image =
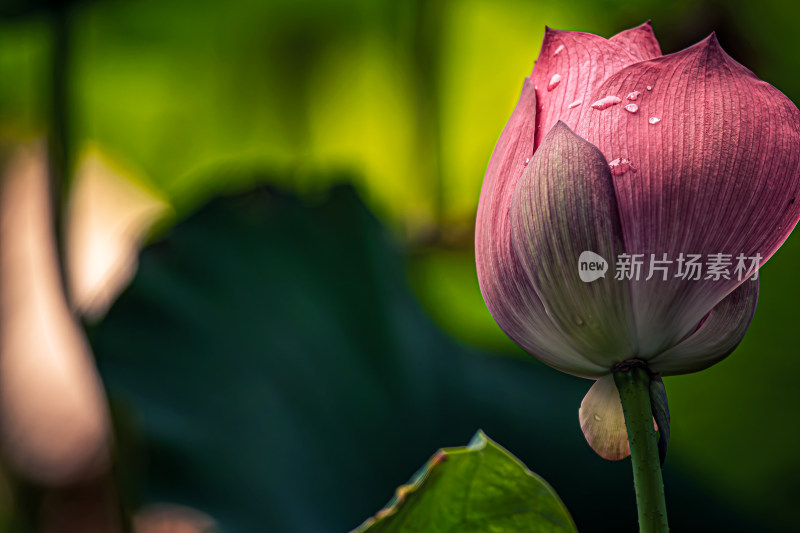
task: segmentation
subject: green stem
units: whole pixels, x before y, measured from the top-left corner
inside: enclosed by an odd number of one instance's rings
[[[644,368],[634,367],[614,372],[614,378],[620,395],[629,439],[640,530],[641,533],[667,533],[668,529],[662,474],[659,459],[656,435],[654,428],[649,390],[650,376]]]

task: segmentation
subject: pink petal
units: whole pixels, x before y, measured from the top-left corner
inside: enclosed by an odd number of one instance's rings
[[[581,32],[546,29],[540,53],[530,78],[537,89],[538,109],[535,143],[537,147],[559,119],[574,130],[581,116],[590,113],[589,104],[597,99],[589,100],[592,94],[606,79],[626,66],[639,60],[640,49],[639,42],[645,39],[638,35],[633,51],[628,51],[626,42],[615,42],[596,35]],[[559,76],[557,85],[550,90],[554,76]],[[585,102],[582,106],[569,106],[578,101]],[[645,31],[634,29],[637,35]],[[624,97],[625,93],[615,96]],[[617,41],[625,41],[625,37]]]
[[[648,21],[642,25],[623,31],[612,37],[609,40],[614,43],[625,47],[637,60],[642,61],[660,57],[662,54],[659,44],[653,32],[651,23]]]
[[[0,176],[0,314],[2,321],[0,340],[0,415],[3,422],[2,444],[5,458],[18,474],[44,486],[62,486],[93,478],[110,467],[109,439],[110,427],[107,401],[83,327],[77,321],[63,290],[53,221],[51,191],[48,179],[47,152],[43,144],[20,148],[6,146],[6,158]]]
[[[605,459],[612,460],[620,460],[630,455],[630,450],[622,405],[613,375],[609,374],[597,380],[590,389],[582,401],[579,411],[579,419],[581,428],[588,443],[596,453]]]
[[[578,267],[584,251],[593,252],[608,260],[623,252],[624,248],[610,169],[598,149],[573,133],[563,122],[559,122],[548,134],[534,155],[516,188],[511,208],[513,248],[550,318],[582,355],[608,371],[616,363],[635,356],[637,347],[628,283],[615,280],[613,268],[602,277],[592,280],[581,280]]]
[[[587,360],[574,349],[548,316],[527,276],[512,249],[510,211],[513,192],[525,168],[533,156],[533,143],[536,109],[536,95],[532,83],[526,78],[519,101],[497,144],[489,164],[481,193],[476,222],[476,265],[481,292],[491,314],[503,331],[524,349],[544,362],[563,371],[586,376],[601,375],[607,370]]]
[[[736,348],[743,338],[755,312],[758,296],[758,280],[748,280],[713,308],[704,320],[698,330],[677,345],[658,355],[648,362],[651,370],[666,375],[675,375],[696,372],[709,367],[725,358]]]
[[[615,74],[593,92],[595,100],[608,94],[623,94],[652,85],[653,91],[643,90],[637,101],[641,111],[633,115],[615,107],[585,114],[576,131],[601,149],[608,161],[625,157],[638,172],[621,175],[614,180],[627,252],[678,258],[678,254],[731,254],[769,258],[788,236],[800,217],[800,202],[794,202],[800,190],[800,112],[781,92],[759,79],[727,55],[713,36],[681,52],[633,65]],[[641,358],[649,358],[676,344],[695,328],[703,316],[742,282],[733,274],[730,280],[671,280],[632,282],[632,296],[637,325]]]

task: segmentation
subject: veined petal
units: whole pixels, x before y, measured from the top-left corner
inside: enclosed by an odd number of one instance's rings
[[[592,376],[601,375],[607,370],[588,360],[575,350],[547,314],[522,266],[512,251],[510,210],[514,189],[532,157],[536,109],[536,95],[531,81],[525,80],[520,100],[500,138],[490,161],[482,188],[476,223],[476,262],[478,278],[483,297],[491,314],[502,330],[525,350],[544,362],[563,371],[577,375]]]
[[[614,364],[633,357],[637,351],[635,330],[627,281],[616,281],[613,274],[584,281],[579,272],[579,261],[587,262],[584,251],[600,255],[593,272],[602,266],[603,258],[616,257],[624,248],[610,170],[599,150],[573,133],[563,122],[559,122],[550,132],[534,155],[515,191],[511,209],[513,249],[548,315],[579,353],[609,371]]]
[[[610,41],[626,48],[630,54],[640,61],[652,59],[662,55],[659,44],[653,32],[651,23],[648,21],[641,25],[621,32],[610,38]]]
[[[545,34],[538,59],[530,77],[536,88],[538,104],[537,123],[535,146],[539,146],[545,136],[559,120],[574,130],[581,116],[588,114],[592,111],[592,94],[606,79],[623,68],[639,60],[639,46],[634,47],[633,53],[627,49],[624,42],[617,42],[592,34],[574,31],[563,31],[546,28]]]
[[[686,50],[627,67],[609,78],[594,94],[594,98],[639,91],[636,113],[619,108],[596,110],[582,118],[576,132],[600,148],[608,160],[628,159],[632,170],[619,175],[614,179],[627,253],[676,260],[680,254],[700,254],[703,262],[713,261],[709,254],[723,254],[730,262],[728,279],[706,279],[707,271],[699,281],[672,277],[665,281],[656,280],[632,282],[631,289],[640,345],[639,357],[646,360],[680,342],[711,309],[753,272],[749,270],[734,276],[739,254],[748,259],[760,255],[762,264],[780,247],[800,217],[800,202],[794,202],[800,190],[800,113],[788,98],[728,56],[713,36]]]
[[[620,460],[630,455],[630,450],[622,405],[612,373],[597,380],[590,389],[582,401],[579,411],[580,426],[588,443],[597,454],[608,460]]]
[[[650,369],[663,375],[675,375],[696,372],[709,367],[725,358],[736,348],[743,338],[755,312],[758,296],[758,280],[747,280],[712,309],[697,331],[675,346],[653,358],[649,363]]]

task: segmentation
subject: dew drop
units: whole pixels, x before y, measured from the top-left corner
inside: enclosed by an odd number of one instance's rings
[[[602,110],[607,108],[613,105],[615,105],[621,102],[621,100],[618,96],[609,95],[591,104],[591,107],[595,109]]]
[[[653,87],[654,86],[649,85],[645,88],[649,91],[652,91]]]
[[[642,94],[638,91],[635,91],[635,90],[629,93],[628,92],[627,98],[628,100],[633,101],[637,100],[639,95]]]
[[[568,108],[572,109],[582,104],[581,100],[577,100],[569,104]]]
[[[612,176],[620,176],[624,174],[629,171],[636,172],[636,169],[632,166],[631,161],[625,158],[618,158],[609,162],[609,166]]]
[[[598,414],[594,414],[593,416],[594,420],[599,422],[603,420],[602,419]]]
[[[526,167],[529,164],[530,160],[529,156],[528,158],[525,159],[524,164]]]
[[[553,56],[555,56],[559,54],[565,49],[565,45],[564,44],[560,44],[555,50],[553,53]]]
[[[638,105],[634,103],[632,103],[625,106],[624,107],[625,110],[631,113],[637,113],[639,109]]]
[[[547,88],[549,92],[556,88],[559,84],[562,78],[560,74],[554,74],[550,80],[550,81]]]
[[[660,118],[656,117],[650,117],[648,120],[649,124],[653,125],[658,123],[662,120]]]

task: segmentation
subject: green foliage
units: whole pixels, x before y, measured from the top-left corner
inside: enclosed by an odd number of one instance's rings
[[[354,533],[443,533],[457,531],[463,533],[514,533],[522,531],[533,533],[577,533],[576,528],[568,512],[554,491],[545,481],[525,467],[520,461],[479,431],[467,447],[444,449],[437,452],[409,483],[397,489],[395,497],[388,506],[357,529]]]

